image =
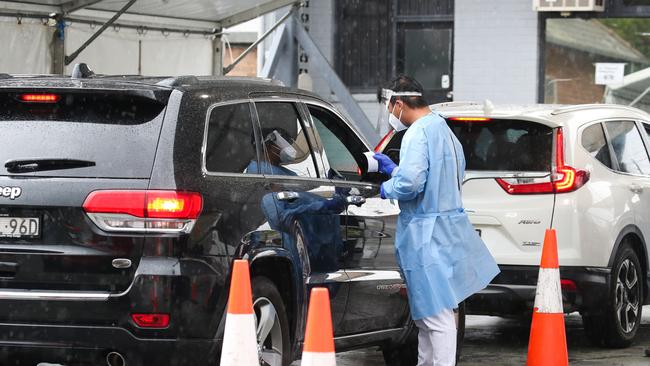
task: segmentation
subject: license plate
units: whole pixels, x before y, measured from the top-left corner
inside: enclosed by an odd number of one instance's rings
[[[0,238],[38,238],[40,235],[41,224],[40,226],[40,218],[34,217],[0,217]]]

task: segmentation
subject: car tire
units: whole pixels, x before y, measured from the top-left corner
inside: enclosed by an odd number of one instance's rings
[[[256,333],[260,342],[260,332],[265,331],[266,335],[260,345],[260,366],[289,366],[291,362],[291,351],[289,331],[289,323],[285,306],[278,290],[274,283],[268,278],[261,276],[257,276],[252,279],[252,285],[253,305],[256,323]],[[265,327],[260,327],[259,321],[264,321]]]
[[[582,316],[585,332],[594,345],[613,348],[623,348],[631,345],[636,335],[641,320],[643,304],[643,284],[645,279],[637,254],[628,243],[623,243],[616,255],[613,265],[607,304],[600,312],[593,314],[586,314]]]
[[[387,346],[382,349],[383,355],[386,365],[391,366],[412,366],[417,365],[418,358],[417,329],[413,324],[413,329],[409,335],[405,344],[394,346]],[[457,316],[457,336],[456,363],[457,363],[461,354],[462,344],[464,340],[465,330],[465,302],[459,304],[458,309],[454,311]]]

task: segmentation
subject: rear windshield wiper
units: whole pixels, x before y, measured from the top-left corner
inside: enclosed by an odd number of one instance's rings
[[[5,167],[9,173],[21,173],[42,171],[55,170],[70,169],[95,166],[97,164],[92,161],[73,159],[24,159],[22,160],[10,160],[5,163]]]

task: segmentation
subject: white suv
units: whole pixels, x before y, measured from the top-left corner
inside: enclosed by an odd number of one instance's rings
[[[580,311],[586,332],[596,344],[621,348],[630,345],[639,326],[643,304],[648,302],[648,252],[646,240],[650,240],[650,115],[637,109],[615,105],[554,106],[550,105],[515,106],[498,106],[467,103],[446,103],[432,106],[447,122],[462,144],[467,164],[463,193],[464,203],[471,220],[499,264],[502,271],[487,289],[469,299],[466,304],[468,313],[509,316],[527,314],[532,310],[544,231],[552,226],[557,232],[565,312]],[[397,160],[402,133],[389,133],[376,148]]]

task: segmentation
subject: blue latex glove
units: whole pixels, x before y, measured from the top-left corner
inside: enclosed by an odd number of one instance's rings
[[[384,184],[380,185],[380,195],[381,199],[386,199],[385,192],[383,185]]]
[[[393,170],[398,166],[386,155],[380,153],[376,153],[373,157],[378,161],[378,168],[379,172],[389,175],[392,175]]]

